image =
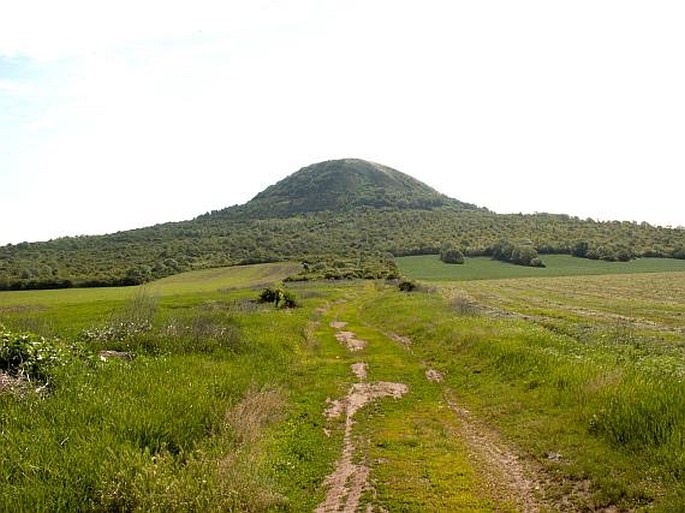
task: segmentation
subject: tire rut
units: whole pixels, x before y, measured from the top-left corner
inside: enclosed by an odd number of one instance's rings
[[[315,513],[357,513],[363,493],[372,489],[369,480],[370,468],[363,463],[365,457],[358,455],[353,434],[354,416],[361,408],[376,400],[387,397],[398,399],[407,393],[410,388],[405,384],[385,381],[367,382],[367,364],[363,362],[355,362],[350,368],[359,381],[351,385],[346,396],[338,400],[328,401],[329,405],[324,414],[329,421],[345,415],[342,455],[336,463],[334,471],[324,480],[327,490],[326,499],[316,508]],[[357,339],[353,333],[341,331],[348,323],[336,321],[330,325],[337,330],[336,338],[347,346],[350,351],[360,351],[367,343]],[[351,333],[351,337],[363,346],[349,344],[350,336],[337,337],[342,333]],[[375,509],[369,504],[365,510],[370,513]],[[326,435],[331,432],[325,429]]]

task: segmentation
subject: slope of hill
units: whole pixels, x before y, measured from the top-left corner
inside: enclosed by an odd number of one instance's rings
[[[473,209],[475,206],[450,198],[408,175],[384,165],[358,159],[342,159],[322,162],[305,167],[261,192],[245,205],[238,207],[230,207],[221,211],[222,216],[231,217],[235,216],[257,218],[287,217],[300,214],[327,211],[345,211],[359,207],[426,210],[449,206],[461,209]]]
[[[239,264],[270,262],[291,259],[305,260],[312,264],[345,268],[345,261],[354,261],[358,270],[351,274],[346,270],[330,276],[349,276],[386,277],[394,272],[390,256],[437,253],[444,243],[456,244],[468,255],[487,255],[495,243],[504,238],[530,241],[540,253],[562,253],[610,259],[612,255],[685,258],[685,231],[627,222],[598,222],[561,215],[500,215],[447,197],[411,177],[381,165],[352,159],[320,163],[307,167],[268,188],[246,204],[208,213],[190,221],[164,224],[102,236],[70,237],[39,243],[25,243],[0,247],[0,289],[45,288],[80,286],[136,284],[188,270]]]

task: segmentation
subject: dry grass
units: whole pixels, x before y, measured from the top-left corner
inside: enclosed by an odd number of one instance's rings
[[[265,427],[279,418],[284,408],[284,400],[280,391],[276,390],[249,391],[242,401],[228,410],[224,418],[225,426],[233,431],[237,445],[251,444],[258,440],[261,436]]]
[[[257,471],[264,465],[259,443],[267,426],[276,421],[282,416],[285,405],[282,393],[278,390],[250,390],[241,402],[227,410],[224,420],[224,426],[234,434],[235,448],[219,461],[219,484],[226,499],[228,511],[266,511],[286,504],[287,499],[276,491],[276,484],[261,477],[266,474]]]

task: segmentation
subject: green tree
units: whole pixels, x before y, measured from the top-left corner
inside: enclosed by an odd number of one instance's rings
[[[442,249],[440,254],[440,258],[444,263],[453,264],[463,264],[465,260],[462,251],[454,246],[450,246]]]

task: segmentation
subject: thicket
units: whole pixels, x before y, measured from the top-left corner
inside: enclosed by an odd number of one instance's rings
[[[580,257],[610,260],[644,257],[685,258],[685,230],[658,227],[630,222],[599,222],[552,214],[518,215],[500,215],[480,209],[436,208],[431,210],[358,207],[348,211],[299,214],[283,218],[252,218],[238,208],[215,212],[187,222],[171,223],[103,236],[73,237],[38,243],[24,243],[0,247],[0,289],[23,289],[120,285],[134,285],[189,270],[222,266],[298,259],[309,264],[298,279],[384,278],[394,276],[389,256],[439,254],[444,243],[458,247],[467,256],[492,255],[493,246],[503,239],[513,241],[528,240],[539,254],[573,254]]]
[[[298,306],[297,300],[294,292],[286,289],[281,285],[275,285],[277,286],[266,287],[261,291],[258,297],[258,303],[271,303],[277,308],[293,308]]]
[[[506,240],[502,240],[494,244],[491,250],[493,259],[520,265],[534,267],[545,267],[531,241],[513,242]]]
[[[400,278],[399,271],[391,256],[372,255],[360,256],[356,259],[332,256],[330,255],[317,258],[309,258],[302,262],[302,270],[298,273],[287,278],[286,281],[336,280],[367,279],[383,279],[388,280]]]
[[[452,264],[463,264],[465,260],[464,255],[460,249],[453,245],[446,244],[442,246],[440,253],[440,260],[445,263]]]

